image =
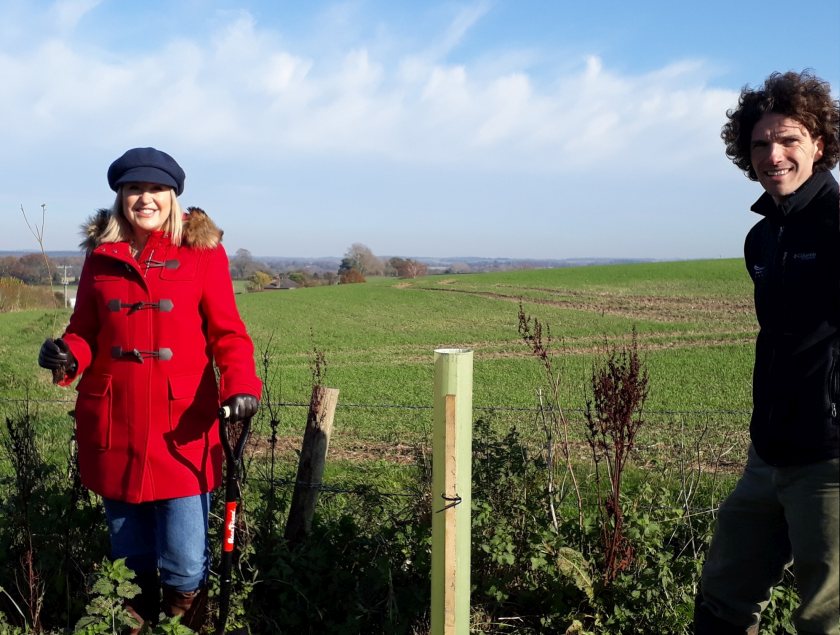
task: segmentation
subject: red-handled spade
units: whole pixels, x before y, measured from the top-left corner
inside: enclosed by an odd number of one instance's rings
[[[225,507],[225,515],[220,572],[219,616],[217,624],[216,635],[224,635],[229,609],[231,586],[231,575],[235,537],[236,514],[240,490],[239,485],[243,450],[250,430],[250,418],[242,421],[238,439],[232,444],[230,439],[231,417],[231,410],[227,405],[219,409],[219,417],[220,435],[226,458]]]

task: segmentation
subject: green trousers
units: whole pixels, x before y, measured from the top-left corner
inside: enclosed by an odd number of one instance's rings
[[[781,581],[785,568],[792,566],[801,602],[794,616],[794,623],[799,634],[840,635],[840,459],[807,465],[775,468],[762,461],[750,446],[746,468],[734,490],[721,506],[716,529],[703,570],[701,588],[702,602],[711,613],[729,623],[746,628],[758,624],[761,611],[767,606],[772,587]]]

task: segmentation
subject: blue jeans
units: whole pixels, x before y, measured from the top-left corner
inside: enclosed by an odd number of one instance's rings
[[[135,504],[108,499],[103,500],[110,537],[112,559],[125,558],[128,567],[139,574],[159,570],[161,583],[181,592],[194,591],[205,583],[209,570],[208,520],[210,501],[210,493],[200,495]]]

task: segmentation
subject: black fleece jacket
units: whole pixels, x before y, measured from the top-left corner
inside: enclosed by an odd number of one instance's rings
[[[778,466],[810,464],[840,456],[840,424],[840,245],[840,199],[837,182],[829,171],[816,173],[796,191],[778,204],[765,192],[751,209],[765,217],[748,232],[745,245],[746,265],[754,283],[755,308],[760,330],[757,338],[753,385],[754,405],[750,428],[752,442],[759,456],[770,464]]]

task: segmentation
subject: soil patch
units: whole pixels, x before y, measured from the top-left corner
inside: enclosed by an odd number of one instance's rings
[[[331,441],[327,456],[328,460],[358,463],[381,461],[404,465],[412,464],[417,461],[417,447],[412,445],[371,440],[333,437]],[[275,449],[278,460],[285,463],[291,461],[296,462],[301,448],[302,437],[293,435],[283,435],[277,437]],[[259,435],[253,435],[249,441],[248,446],[249,454],[255,457],[266,458],[270,455],[271,447],[270,438]]]

